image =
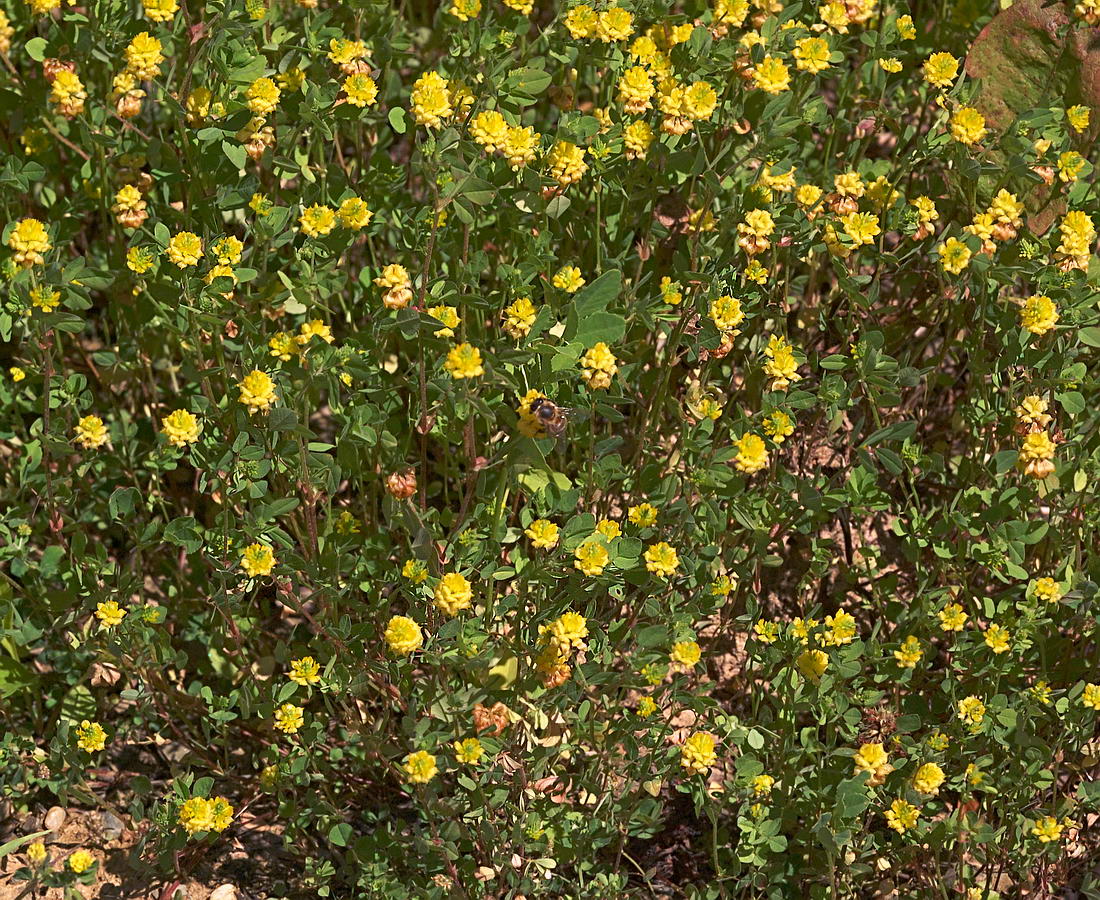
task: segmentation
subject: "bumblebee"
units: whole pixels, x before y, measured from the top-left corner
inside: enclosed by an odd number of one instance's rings
[[[532,401],[529,407],[530,412],[544,428],[548,434],[554,437],[561,437],[565,432],[571,410],[558,405],[548,398],[540,397]]]

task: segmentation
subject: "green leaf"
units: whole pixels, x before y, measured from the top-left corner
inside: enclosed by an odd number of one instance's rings
[[[242,170],[246,167],[247,155],[245,148],[239,144],[229,142],[223,140],[221,145],[224,154],[238,170]]]
[[[626,332],[626,320],[617,314],[605,312],[599,312],[588,316],[581,320],[574,340],[587,348],[601,341],[611,343],[621,340]]]
[[[621,272],[617,270],[611,270],[599,276],[596,280],[582,288],[573,298],[572,308],[580,318],[595,312],[605,310],[608,304],[619,295],[621,287]]]
[[[535,98],[548,88],[551,82],[551,75],[543,70],[527,67],[522,67],[511,71],[503,86],[503,91],[506,95],[511,94]]]
[[[276,407],[270,410],[267,420],[267,427],[273,431],[288,431],[294,429],[298,423],[298,417],[294,411],[285,407]]]
[[[27,667],[18,661],[7,657],[0,657],[0,698],[7,698],[33,685],[38,677]]]
[[[863,812],[870,804],[864,779],[860,778],[845,779],[838,786],[836,795],[837,799],[834,813],[837,818],[853,818]]]
[[[193,516],[185,516],[174,519],[166,525],[163,536],[166,541],[184,547],[188,553],[199,551],[203,544],[202,532]]]
[[[354,830],[350,824],[346,823],[338,823],[329,830],[328,836],[330,841],[337,846],[344,847],[348,846],[354,834]]]
[[[1077,335],[1081,342],[1089,346],[1100,348],[1100,327],[1096,326],[1091,326],[1078,330]]]
[[[89,688],[82,684],[78,684],[68,691],[61,703],[59,710],[60,718],[72,724],[77,724],[85,720],[95,720],[97,711],[96,702]]]
[[[1063,393],[1055,394],[1055,398],[1062,408],[1067,414],[1072,416],[1083,412],[1086,408],[1085,400],[1082,394],[1076,391],[1071,391]]]
[[[862,442],[861,446],[869,446],[887,441],[902,440],[912,437],[916,430],[917,425],[916,421],[905,421],[889,425],[876,430]]]
[[[39,565],[39,570],[42,577],[48,578],[54,575],[59,567],[59,565],[65,554],[64,548],[57,545],[51,545],[44,550]]]
[[[132,487],[118,487],[112,493],[108,502],[108,509],[110,516],[114,519],[123,518],[129,515],[134,509],[141,496],[137,489]]]
[[[566,342],[578,342],[587,347],[599,340],[612,341],[620,339],[625,334],[626,322],[621,316],[605,312],[608,304],[618,296],[621,288],[621,271],[613,270],[603,274],[576,294],[568,311],[567,322],[563,337]],[[606,332],[611,337],[598,337]],[[604,318],[595,318],[598,314]]]
[[[405,110],[401,107],[392,107],[388,113],[388,120],[391,127],[397,134],[402,135],[406,133],[407,129],[407,124],[405,118]]]
[[[49,829],[18,837],[0,845],[0,860],[25,845],[30,843],[39,838],[50,833]]]
[[[34,61],[41,62],[45,59],[47,45],[47,41],[43,38],[39,37],[35,37],[25,43],[25,50],[28,56]]]

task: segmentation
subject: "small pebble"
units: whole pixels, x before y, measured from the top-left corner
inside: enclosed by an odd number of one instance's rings
[[[44,821],[44,828],[51,831],[58,831],[65,821],[67,815],[65,809],[58,806],[54,806],[47,811]]]
[[[103,838],[107,841],[111,841],[119,839],[125,826],[122,820],[109,811],[104,810],[99,813],[99,824]]]

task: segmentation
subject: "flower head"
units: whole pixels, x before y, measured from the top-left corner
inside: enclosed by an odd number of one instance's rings
[[[600,540],[588,540],[578,546],[574,552],[575,560],[575,567],[587,576],[600,575],[611,559],[606,547]]]
[[[440,128],[444,119],[449,117],[454,113],[447,81],[438,72],[430,71],[422,74],[414,84],[411,95],[412,112],[417,123],[432,128]]]
[[[67,867],[74,873],[79,875],[84,873],[91,869],[96,863],[95,857],[88,851],[83,849],[79,849],[70,854],[67,860]]]
[[[245,92],[245,97],[248,108],[254,115],[261,116],[269,115],[277,109],[281,94],[280,88],[271,78],[261,77],[252,82]]]
[[[885,818],[889,827],[901,834],[915,827],[919,817],[920,810],[902,798],[897,798],[892,802],[890,807],[885,814]]]
[[[468,343],[460,343],[451,349],[448,353],[443,366],[454,379],[463,379],[477,377],[484,374],[480,350]]]
[[[25,267],[43,264],[45,255],[52,247],[45,225],[37,219],[31,218],[23,218],[12,230],[8,239],[8,245],[14,252],[14,258],[16,263]]]
[[[521,297],[504,309],[502,315],[503,321],[502,326],[505,332],[511,337],[518,340],[526,336],[529,332],[537,317],[538,311],[529,298]]]
[[[531,523],[525,531],[526,536],[531,540],[532,546],[538,549],[551,549],[558,544],[560,528],[555,524],[545,519],[538,519]]]
[[[682,641],[674,644],[670,653],[670,661],[674,664],[691,669],[701,660],[701,649],[696,641]]]
[[[76,442],[85,449],[96,449],[104,445],[108,440],[109,435],[106,427],[101,418],[95,415],[81,417],[74,429]]]
[[[95,615],[99,620],[104,628],[110,628],[119,626],[127,614],[127,610],[120,607],[117,601],[111,600],[98,603]]]
[[[951,117],[950,128],[952,137],[957,141],[966,145],[972,145],[980,141],[987,133],[984,116],[976,109],[972,107],[961,107],[954,112]]]
[[[250,415],[258,411],[266,411],[273,405],[276,399],[274,382],[264,371],[256,369],[252,371],[239,381],[240,402],[247,407]]]
[[[1023,304],[1020,310],[1020,325],[1034,335],[1041,336],[1054,328],[1059,319],[1057,307],[1050,297],[1043,295],[1031,295]]]
[[[287,734],[295,734],[304,725],[304,712],[303,708],[288,702],[283,704],[276,709],[274,715],[275,728]]]
[[[958,73],[959,60],[946,52],[937,52],[930,56],[923,65],[923,71],[925,80],[934,87],[946,88],[953,82]]]
[[[945,778],[943,770],[936,763],[925,763],[918,768],[913,778],[913,788],[923,794],[930,796],[936,795]]]
[[[893,767],[888,761],[888,756],[881,743],[866,743],[861,745],[854,757],[855,774],[868,773],[868,785],[875,786],[882,784],[889,773],[893,771]]]
[[[314,685],[320,681],[320,666],[312,656],[307,656],[291,661],[289,676],[290,680],[302,686]]]
[[[757,435],[749,433],[732,443],[737,450],[734,460],[734,465],[737,470],[751,475],[764,469],[768,464],[769,459],[767,449],[763,439]]]
[[[186,410],[179,409],[171,413],[162,420],[162,429],[170,444],[175,447],[184,447],[197,441],[202,430],[202,425],[194,415]]]
[[[716,740],[714,736],[706,732],[697,731],[687,738],[681,748],[681,766],[691,774],[706,774],[717,761]]]
[[[660,542],[650,546],[645,552],[644,556],[646,569],[661,578],[667,578],[675,573],[679,567],[680,562],[676,550],[666,542]]]
[[[421,750],[411,753],[406,756],[403,768],[406,774],[407,781],[412,784],[423,784],[428,782],[437,774],[438,770],[435,757],[426,751]]]
[[[827,669],[828,663],[828,657],[825,652],[817,649],[802,651],[795,663],[800,671],[809,681],[818,682]],[[778,630],[778,625],[776,625],[776,637]],[[776,640],[773,636],[769,642]]]
[[[196,266],[203,254],[203,246],[202,241],[194,232],[184,231],[176,234],[169,240],[166,252],[170,261],[181,269]]]
[[[249,577],[265,576],[270,575],[277,563],[271,546],[263,543],[255,542],[245,547],[241,553],[241,566]]]
[[[478,738],[472,737],[454,743],[453,748],[458,761],[465,764],[476,765],[484,755],[485,751],[483,746]]]
[[[384,634],[384,638],[391,652],[398,656],[406,656],[420,649],[423,643],[423,631],[416,621],[408,617],[397,615],[391,617],[387,624]]]
[[[469,581],[462,575],[458,573],[449,573],[443,575],[435,589],[434,596],[435,606],[451,617],[463,610],[470,608],[472,599],[472,587]]]
[[[103,750],[106,744],[107,734],[99,723],[83,720],[76,729],[77,745],[81,750],[91,753]]]
[[[960,720],[974,728],[981,725],[986,712],[986,708],[983,702],[977,696],[968,696],[959,702],[957,713]]]

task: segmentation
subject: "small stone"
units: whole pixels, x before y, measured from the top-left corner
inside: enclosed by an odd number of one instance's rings
[[[65,809],[58,806],[54,806],[47,811],[44,821],[44,828],[50,831],[58,831],[65,821],[67,816]]]
[[[210,895],[209,900],[238,900],[239,894],[236,886],[229,884],[223,884],[214,889]]]
[[[113,841],[119,839],[125,826],[121,819],[109,811],[101,811],[99,814],[99,824],[103,839],[106,841]]]

